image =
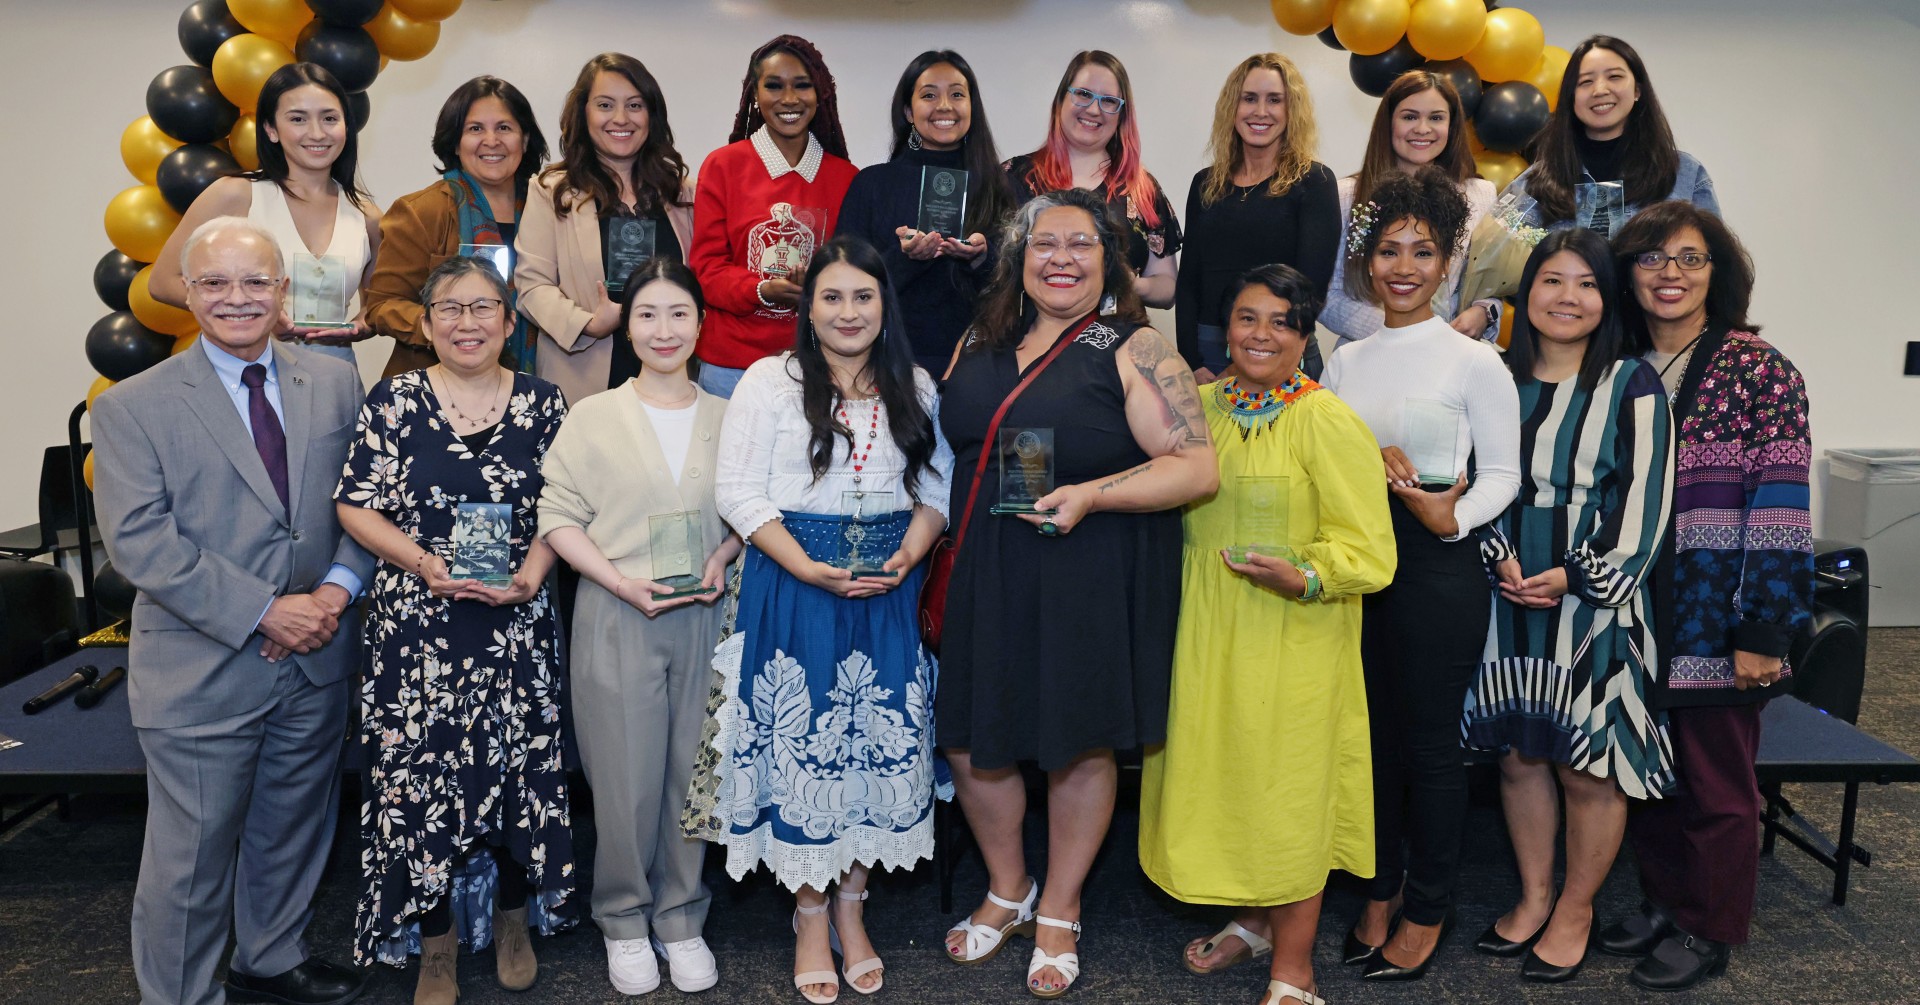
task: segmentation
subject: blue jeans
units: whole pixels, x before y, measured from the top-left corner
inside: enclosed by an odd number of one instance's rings
[[[735,388],[744,374],[746,369],[736,369],[717,366],[703,361],[700,366],[697,382],[700,387],[710,393],[722,398],[730,398]]]

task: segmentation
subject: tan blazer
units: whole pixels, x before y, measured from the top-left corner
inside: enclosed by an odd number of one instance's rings
[[[579,305],[593,302],[596,284],[605,280],[597,209],[590,200],[577,203],[563,220],[555,215],[552,196],[560,177],[543,175],[532,180],[515,244],[515,282],[520,310],[540,331],[536,360],[537,375],[559,385],[570,406],[608,387],[612,347],[609,338],[595,338],[582,333],[593,312]],[[687,205],[667,207],[667,215],[683,251],[690,246],[692,225],[692,190],[690,186],[681,193]]]

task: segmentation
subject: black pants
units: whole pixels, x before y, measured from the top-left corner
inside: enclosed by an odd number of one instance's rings
[[[1473,536],[1449,544],[1427,530],[1396,500],[1390,500],[1400,562],[1392,585],[1364,599],[1363,658],[1371,730],[1377,867],[1368,895],[1376,901],[1390,900],[1405,885],[1404,920],[1421,925],[1439,925],[1452,903],[1467,796],[1467,780],[1460,740],[1460,722],[1465,696],[1482,656],[1491,614],[1491,592]]]

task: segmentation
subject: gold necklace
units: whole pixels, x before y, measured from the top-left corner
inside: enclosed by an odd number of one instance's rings
[[[632,387],[636,394],[645,403],[661,409],[674,409],[697,397],[697,390],[690,380],[687,384],[685,396],[669,401],[662,401],[648,395],[640,386],[636,377]]]
[[[496,381],[488,399],[490,406],[481,418],[477,419],[466,414],[452,394],[452,384],[443,367],[440,381],[446,385],[444,391],[435,390],[457,418],[470,425],[480,427],[490,425],[499,408],[498,395],[504,378],[505,370],[499,367],[495,367]]]

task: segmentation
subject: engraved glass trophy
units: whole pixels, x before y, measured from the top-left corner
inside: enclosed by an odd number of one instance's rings
[[[1576,185],[1576,222],[1581,226],[1610,239],[1628,219],[1623,183],[1618,181],[1584,182]]]
[[[996,502],[991,505],[990,512],[997,515],[1044,513],[1037,506],[1038,500],[1051,493],[1055,486],[1054,430],[1050,428],[1007,428],[999,431],[997,449],[1001,489]]]
[[[291,275],[289,312],[295,325],[305,327],[350,327],[354,322],[347,309],[357,286],[357,276],[350,275],[345,260],[340,256],[297,253],[291,257],[289,270]]]
[[[1407,399],[1403,406],[1403,452],[1418,474],[1418,482],[1428,485],[1452,486],[1465,466],[1456,454],[1462,413],[1444,401],[1428,399]]]
[[[603,253],[606,287],[609,295],[618,295],[624,291],[626,280],[635,269],[654,256],[656,244],[656,220],[626,216],[613,216],[608,218],[606,243]]]
[[[1295,563],[1298,558],[1289,544],[1290,480],[1284,476],[1260,476],[1242,475],[1235,478],[1234,539],[1228,549],[1229,559],[1238,564],[1246,564],[1250,552]]]
[[[713,588],[704,586],[698,571],[706,558],[699,510],[650,515],[649,524],[653,582],[672,588],[672,592],[664,594],[654,593],[655,599],[662,600],[714,592]]]
[[[969,176],[966,170],[928,165],[922,168],[916,229],[922,233],[936,232],[945,237],[964,239],[965,215]]]
[[[504,244],[461,244],[458,253],[462,257],[479,258],[492,264],[503,281],[511,284],[513,279],[512,256],[512,247]]]
[[[869,491],[856,489],[844,492],[842,510],[847,519],[837,543],[835,556],[831,564],[849,570],[855,577],[896,578],[901,574],[898,570],[885,570],[884,565],[892,556],[895,549],[888,547],[878,522],[894,513],[893,493],[889,490]]]
[[[453,558],[448,568],[452,579],[473,579],[491,588],[505,588],[512,585],[510,557],[511,507],[508,503],[462,502],[457,506],[453,534]]]

